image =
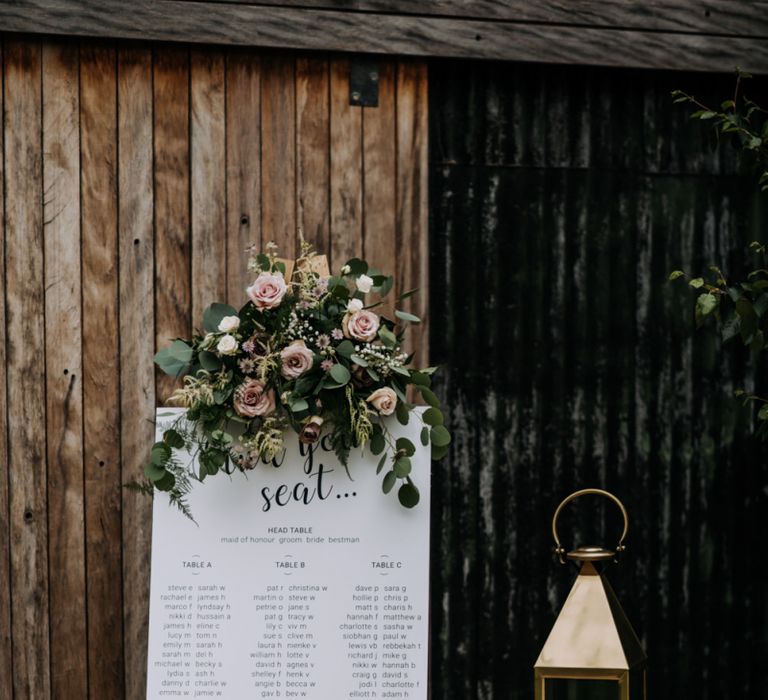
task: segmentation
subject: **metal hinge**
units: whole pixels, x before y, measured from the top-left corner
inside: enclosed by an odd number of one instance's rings
[[[377,60],[365,58],[356,58],[351,60],[349,82],[349,96],[350,106],[378,107],[379,91],[379,65]]]

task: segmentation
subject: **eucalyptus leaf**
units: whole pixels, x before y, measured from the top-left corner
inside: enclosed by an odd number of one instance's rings
[[[428,446],[430,442],[430,431],[429,427],[425,426],[421,429],[420,438],[422,445]]]
[[[408,476],[411,472],[412,466],[411,460],[407,457],[400,457],[395,461],[393,470],[398,478],[404,478]]]
[[[350,340],[344,339],[336,348],[336,352],[343,357],[350,358],[352,354],[354,354],[355,350],[354,346]]]
[[[385,494],[387,494],[391,491],[395,484],[397,480],[396,475],[394,471],[389,471],[384,477],[382,484],[382,489]]]
[[[408,312],[400,310],[395,310],[395,316],[400,319],[404,321],[415,323],[420,323],[422,319]]]
[[[370,440],[370,447],[372,454],[377,455],[381,454],[385,450],[386,446],[386,442],[383,434],[379,433],[374,433]]]
[[[427,425],[434,426],[441,426],[444,422],[444,418],[442,413],[440,410],[433,407],[429,407],[431,408],[426,409],[422,415],[422,419]]]
[[[351,380],[351,374],[347,368],[340,364],[336,364],[330,369],[329,374],[334,381],[340,386],[346,385]]]
[[[432,407],[437,409],[440,405],[440,402],[437,396],[430,389],[425,386],[419,386],[419,390],[422,396],[427,403]]]
[[[415,447],[411,440],[405,437],[401,437],[396,440],[396,447],[397,451],[405,453],[408,457],[412,456],[415,452]]]
[[[420,502],[420,494],[417,488],[409,481],[402,485],[398,491],[398,498],[401,505],[409,509],[415,507]]]
[[[147,478],[154,483],[155,483],[162,479],[166,475],[167,471],[163,468],[153,463],[148,463],[144,468],[144,473]]]
[[[434,425],[430,432],[431,440],[432,444],[438,447],[444,447],[450,444],[451,438],[449,431],[443,425]]]
[[[381,472],[385,464],[387,458],[387,454],[385,453],[386,454],[382,454],[377,465],[376,472],[377,476]]]
[[[212,333],[217,332],[219,324],[225,316],[237,316],[237,310],[227,304],[215,303],[205,309],[203,316],[203,325],[205,330]]]

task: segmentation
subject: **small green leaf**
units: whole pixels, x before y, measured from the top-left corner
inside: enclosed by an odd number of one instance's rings
[[[396,346],[397,342],[396,336],[385,326],[381,326],[379,330],[378,334],[384,345],[389,348],[393,348]]]
[[[297,413],[308,410],[309,406],[308,402],[304,399],[299,398],[291,401],[289,405],[292,412]]]
[[[702,287],[704,284],[704,279],[700,277],[698,278],[694,278],[689,281],[689,285],[693,288],[697,289]]]
[[[400,457],[395,461],[394,465],[394,469],[395,475],[399,478],[405,478],[410,474],[412,469],[412,465],[411,460],[407,457]]]
[[[355,349],[353,345],[349,339],[344,339],[336,348],[336,352],[343,357],[350,358],[352,354],[354,354]]]
[[[717,296],[709,293],[705,293],[698,296],[696,305],[697,311],[702,316],[707,316],[717,309],[719,305],[719,300]]]
[[[164,477],[167,472],[165,469],[152,463],[148,463],[144,468],[144,473],[147,478],[154,483],[158,482]]]
[[[238,315],[237,310],[227,304],[214,303],[205,309],[203,316],[203,323],[204,329],[208,332],[217,332],[219,324],[225,316],[234,316]]]
[[[198,354],[198,359],[202,368],[208,371],[215,371],[219,370],[222,364],[218,357],[215,354],[208,351],[203,351]]]
[[[350,274],[356,277],[367,273],[369,268],[366,262],[358,258],[354,258],[350,260],[345,264],[350,268]]]
[[[381,456],[376,469],[376,474],[378,475],[382,470],[385,464],[387,458],[387,454],[386,453]]]
[[[430,441],[430,431],[429,427],[425,426],[421,429],[420,439],[423,446],[428,446]]]
[[[435,461],[442,459],[448,452],[450,447],[446,446],[448,445],[439,447],[433,444],[431,448],[431,459]]]
[[[765,405],[760,408],[757,415],[757,418],[762,421],[768,421],[768,405]]]
[[[399,401],[396,406],[396,417],[399,423],[404,426],[408,425],[410,413],[406,405]]]
[[[382,489],[385,494],[387,494],[391,491],[395,484],[397,479],[396,475],[394,471],[389,471],[384,477],[382,484]]]
[[[434,407],[430,407],[423,413],[422,418],[424,422],[428,425],[433,426],[438,426],[444,424],[444,418],[442,412]]]
[[[163,438],[164,442],[172,448],[179,449],[183,448],[185,443],[183,438],[175,429],[170,429],[165,431]]]
[[[419,504],[420,496],[418,489],[409,481],[402,485],[398,491],[398,498],[401,505],[407,508],[412,508]]]
[[[685,274],[683,271],[679,270],[674,270],[676,271],[671,272],[669,276],[669,281],[673,281],[679,278],[684,276]]]
[[[340,364],[336,364],[330,369],[329,374],[334,381],[340,386],[346,385],[351,380],[351,374],[347,368]]]
[[[157,442],[152,446],[150,455],[151,455],[151,462],[157,466],[163,466],[171,457],[171,447],[163,442]]]
[[[155,488],[161,491],[166,492],[170,491],[174,488],[176,481],[174,474],[170,472],[166,471],[164,477],[155,483]]]
[[[432,444],[438,447],[444,447],[450,444],[451,438],[449,431],[443,425],[436,425],[432,427],[430,434]]]
[[[408,457],[412,456],[415,452],[415,447],[413,443],[408,438],[403,437],[396,439],[396,447],[397,451],[405,453]]]
[[[374,433],[370,440],[370,447],[372,454],[377,455],[381,454],[386,449],[386,443],[383,434],[379,433]]]
[[[413,314],[400,310],[395,310],[395,316],[400,319],[404,321],[415,323],[420,323],[421,319]]]
[[[353,362],[361,367],[368,368],[368,362],[361,356],[356,354],[352,354],[349,359]]]
[[[268,256],[264,254],[259,254],[256,259],[259,266],[262,271],[269,271],[271,266],[270,260]]]
[[[420,392],[425,401],[432,407],[437,409],[440,405],[440,402],[437,396],[427,387],[422,386],[418,388]]]

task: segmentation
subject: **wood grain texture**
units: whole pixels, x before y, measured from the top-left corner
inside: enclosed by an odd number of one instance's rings
[[[189,138],[189,53],[186,49],[166,48],[155,49],[153,82],[154,100],[154,198],[156,275],[155,280],[155,350],[159,349],[178,337],[189,337],[192,331],[191,314],[191,262]],[[162,406],[173,391],[174,381],[158,369],[156,373],[156,389],[158,402]]]
[[[330,191],[329,187],[330,101],[330,87],[329,64],[328,59],[303,57],[296,60],[296,124],[297,162],[296,166],[297,214],[298,226],[304,238],[314,246],[316,251],[326,254],[330,247]]]
[[[8,426],[6,410],[0,409],[0,696],[11,698],[13,693],[12,637],[10,543],[9,483]],[[6,340],[5,290],[6,286],[5,259],[4,156],[4,129],[0,125],[0,215],[0,258],[3,262],[0,266],[0,293],[3,297],[0,304],[0,398],[7,406],[6,381],[7,355]],[[4,91],[0,88],[0,114],[4,114]],[[0,75],[3,75],[3,47],[0,41]]]
[[[537,2],[526,0],[388,0],[209,0],[215,2],[244,4],[254,6],[292,7],[310,9],[338,10],[353,13],[366,12],[424,16],[441,16],[509,22],[531,22],[602,27],[626,27],[654,30],[764,37],[768,34],[768,4],[760,0],[707,0],[694,6],[687,0],[656,0],[645,3],[630,3],[623,0],[581,0],[577,4],[566,0],[541,0]]]
[[[245,289],[252,281],[252,276],[247,269],[248,248],[261,245],[261,92],[260,87],[261,67],[259,57],[247,52],[231,52],[227,58],[227,107],[226,111],[227,147],[227,293],[226,302],[239,309],[247,299]]]
[[[0,310],[0,381],[5,400],[0,425],[0,698],[144,698],[145,692],[151,502],[121,488],[123,483],[139,477],[153,437],[150,419],[174,383],[155,380],[151,355],[171,338],[190,336],[193,297],[199,314],[208,303],[227,294],[237,306],[247,281],[242,248],[274,238],[289,256],[297,252],[297,223],[303,226],[321,254],[331,250],[341,262],[364,251],[363,225],[366,221],[367,248],[389,255],[398,206],[393,193],[412,197],[413,180],[395,180],[405,127],[397,126],[397,110],[420,109],[419,99],[397,100],[393,65],[386,66],[381,110],[364,110],[349,107],[348,62],[313,56],[271,55],[245,50],[197,49],[191,62],[189,49],[57,40],[44,43],[26,40],[0,43],[3,59],[3,128],[0,132],[0,233],[0,288],[6,296]],[[426,128],[421,117],[404,115],[405,124]],[[376,264],[401,266],[397,259]]]
[[[192,275],[192,328],[202,328],[202,313],[210,303],[223,300],[226,295],[226,248],[224,240],[226,229],[225,100],[225,65],[223,53],[214,51],[192,51],[190,59],[190,88],[191,120],[190,139]]]
[[[41,45],[36,42],[6,42],[4,51],[5,127],[5,245],[7,337],[7,411],[13,422],[8,431],[10,502],[12,633],[13,648],[24,652],[14,654],[13,673],[13,693],[18,698],[49,698],[51,692],[49,626],[49,599],[45,370],[45,324],[42,163]]]
[[[263,58],[261,103],[262,147],[262,243],[273,242],[277,244],[279,255],[288,258],[294,258],[297,248],[296,193],[296,107],[295,58],[291,55],[270,55]]]
[[[154,284],[152,55],[150,48],[120,49],[118,56],[118,161],[119,225],[118,241],[120,293],[120,394],[122,483],[142,480],[146,456],[154,439],[154,428],[147,418],[155,408],[153,313]],[[122,653],[124,649],[125,698],[139,700],[145,697],[150,566],[151,548],[152,502],[139,494],[122,490],[123,632],[122,646],[118,629],[110,645],[111,657],[101,661],[104,672],[99,697],[120,697],[123,691]]]
[[[345,59],[332,59],[330,69],[330,155],[331,229],[330,262],[332,271],[336,271],[350,259],[362,255],[363,190],[362,173],[362,108],[349,105],[349,61]]]
[[[426,64],[418,62],[403,62],[398,65],[396,90],[397,100],[397,189],[396,194],[397,228],[397,286],[401,293],[418,288],[419,292],[404,302],[405,308],[423,320],[421,324],[409,328],[405,337],[408,347],[417,349],[414,359],[416,365],[425,366],[429,365],[429,330],[427,314],[429,308],[428,185],[428,77]]]
[[[88,674],[82,672],[82,659],[88,655],[86,621],[83,462],[81,270],[80,216],[79,54],[77,45],[51,43],[43,46],[43,161],[45,272],[46,376],[48,481],[49,567],[57,573],[50,578],[51,691],[54,697],[88,697]]]
[[[763,28],[756,37],[726,36],[629,27],[607,28],[553,24],[545,22],[501,22],[443,16],[414,16],[274,6],[227,5],[225,13],[217,3],[144,0],[136,0],[129,5],[118,0],[29,0],[22,4],[0,1],[0,25],[5,31],[65,34],[151,40],[243,45],[300,49],[594,65],[719,72],[731,71],[734,65],[758,74],[768,69],[768,45]],[[739,26],[747,26],[750,15],[766,17],[765,3],[755,3],[753,13],[747,12]]]
[[[380,63],[378,69],[379,107],[362,107],[363,131],[363,250],[365,258],[372,267],[380,271],[395,275],[397,252],[396,227],[397,208],[396,203],[396,163],[397,145],[395,84],[396,80],[396,64],[389,61]],[[390,293],[389,301],[394,300],[395,294]],[[397,293],[397,284],[393,291]]]
[[[121,688],[121,616],[116,612],[122,609],[121,469],[120,392],[120,358],[117,227],[118,222],[117,177],[116,51],[108,46],[83,44],[81,48],[80,81],[81,112],[82,254],[84,436],[86,520],[86,543],[89,661],[93,689]]]

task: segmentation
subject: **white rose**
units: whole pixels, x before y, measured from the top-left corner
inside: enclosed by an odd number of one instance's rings
[[[223,336],[222,336],[218,342],[216,349],[218,354],[223,355],[231,355],[236,353],[238,349],[238,342],[234,336],[228,334]]]
[[[363,309],[363,304],[362,300],[358,299],[352,299],[348,302],[347,309],[348,313],[354,313]]]
[[[229,333],[237,330],[240,324],[240,320],[238,316],[234,315],[232,316],[226,316],[222,318],[218,326],[218,330],[222,332]]]
[[[356,285],[358,290],[365,294],[369,293],[374,283],[372,278],[364,274],[358,277],[356,281]]]

